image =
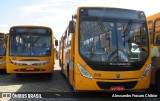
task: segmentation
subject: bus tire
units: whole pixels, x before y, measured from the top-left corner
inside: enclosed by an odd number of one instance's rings
[[[63,75],[63,66],[61,66],[61,70],[60,70]]]
[[[62,75],[63,73],[62,67],[60,71],[61,73]]]
[[[157,71],[155,77],[156,77],[155,81],[156,79],[156,88],[158,93],[160,93],[160,79],[159,81],[160,77],[160,69],[158,70]]]
[[[69,72],[69,64],[67,64],[67,78],[70,85],[70,81]]]
[[[47,73],[47,75],[46,73],[47,77],[52,77],[52,73]]]
[[[69,85],[71,85],[70,80],[70,78],[69,73],[70,75],[69,68],[69,64],[67,64],[67,77]]]
[[[62,69],[61,64],[61,59],[59,59],[59,65]]]
[[[16,73],[16,77],[22,77],[22,73]]]
[[[67,64],[67,76],[68,82],[70,89],[74,91],[74,90],[71,84],[70,79],[69,72],[70,74],[69,68],[69,64]]]

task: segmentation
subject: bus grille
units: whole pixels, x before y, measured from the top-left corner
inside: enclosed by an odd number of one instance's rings
[[[14,71],[19,72],[29,72],[42,71],[46,71],[46,69],[37,69],[39,68],[33,70],[29,71],[31,70],[21,69],[14,69]]]
[[[109,89],[113,86],[124,86],[126,90],[127,89],[130,89],[135,87],[138,82],[136,81],[131,81],[129,82],[97,82],[97,85],[102,89]]]

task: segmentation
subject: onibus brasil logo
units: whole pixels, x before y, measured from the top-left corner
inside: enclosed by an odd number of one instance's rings
[[[1,93],[1,98],[4,99],[18,98],[42,98],[42,95],[39,93]]]

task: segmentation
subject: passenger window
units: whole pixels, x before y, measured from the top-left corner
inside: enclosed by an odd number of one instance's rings
[[[156,39],[155,44],[158,44],[159,46],[160,42],[160,19],[158,20],[156,20],[155,25],[155,34],[154,32],[155,36],[155,41]]]
[[[156,44],[160,44],[160,35],[157,35],[156,40]]]

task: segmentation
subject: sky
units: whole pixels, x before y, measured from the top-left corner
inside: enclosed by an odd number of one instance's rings
[[[75,12],[78,6],[94,6],[111,7],[122,8],[138,10],[144,11],[147,17],[148,16],[160,12],[160,0],[112,0],[0,0],[0,32],[9,32],[9,30],[11,26],[20,25],[32,25],[47,26],[51,28],[52,28],[55,38],[59,40],[61,36],[64,32],[68,24],[71,19],[71,17]]]

